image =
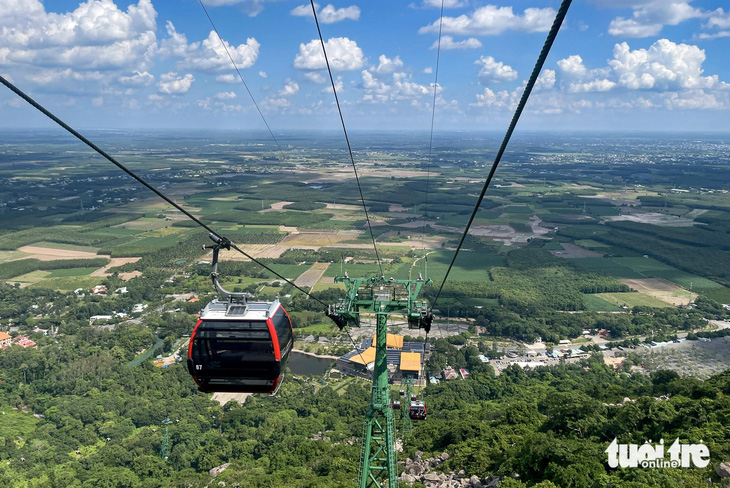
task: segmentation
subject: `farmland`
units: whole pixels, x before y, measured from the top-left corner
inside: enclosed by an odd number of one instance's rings
[[[515,144],[511,158],[532,161],[500,169],[448,278],[444,304],[467,317],[490,307],[546,304],[586,311],[619,311],[636,306],[660,308],[686,306],[701,295],[722,303],[730,303],[730,279],[723,265],[729,258],[730,209],[722,177],[700,187],[693,177],[683,178],[688,190],[679,192],[667,182],[670,175],[684,175],[681,163],[663,157],[661,171],[632,161],[621,138],[601,139],[601,149],[588,149],[593,140],[589,135],[570,141],[535,135]],[[344,269],[353,277],[380,273],[359,196],[353,192],[349,172],[333,165],[334,151],[293,134],[288,136],[300,146],[298,170],[269,158],[270,143],[242,134],[224,134],[258,146],[234,165],[224,162],[237,158],[218,142],[223,135],[180,134],[188,152],[183,157],[167,139],[148,139],[155,152],[131,151],[132,167],[154,173],[154,182],[186,209],[288,279],[320,291],[337,286],[331,280]],[[28,144],[36,144],[41,135],[13,135],[0,159],[14,164],[0,167],[0,177],[14,178],[12,187],[0,185],[4,218],[0,234],[0,263],[6,263],[5,279],[27,286],[70,290],[115,277],[132,281],[161,259],[182,269],[210,259],[210,254],[193,250],[206,240],[194,223],[89,154],[65,153],[69,143],[44,139],[43,151],[55,155],[46,162],[24,162],[21,155]],[[470,144],[439,135],[435,141],[447,148],[436,171],[426,168],[420,139],[405,134],[397,151],[370,133],[367,162],[363,162],[362,186],[385,276],[403,279],[426,275],[440,285],[482,182],[488,159]],[[276,295],[273,273],[248,268],[248,257],[234,252],[222,253],[225,284]],[[697,164],[717,177],[721,172],[722,152],[717,142],[707,142],[700,152],[708,157]],[[678,158],[672,138],[651,142],[654,151]],[[608,177],[598,178],[606,157],[616,161]],[[54,264],[67,259],[104,261],[63,266]],[[116,146],[124,146],[124,138],[94,134]],[[72,168],[62,180],[32,179],[57,177],[60,168]],[[550,275],[555,276],[563,290],[553,290]],[[630,183],[637,172],[643,174],[641,184]],[[491,136],[473,135],[486,144]],[[426,195],[426,169],[430,180]]]

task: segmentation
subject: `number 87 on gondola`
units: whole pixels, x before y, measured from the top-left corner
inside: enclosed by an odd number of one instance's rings
[[[213,249],[213,266],[212,279],[219,296],[208,304],[203,310],[191,336],[187,361],[188,369],[201,392],[276,393],[282,381],[284,368],[293,345],[293,331],[290,318],[278,300],[271,302],[248,302],[247,294],[229,292],[219,284],[217,271],[218,255],[221,248],[230,249],[230,241],[212,235],[215,244],[208,247]]]

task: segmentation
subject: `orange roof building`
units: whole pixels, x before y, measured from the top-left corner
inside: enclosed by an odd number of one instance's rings
[[[403,371],[415,372],[419,372],[421,368],[421,353],[410,353],[402,352],[400,358],[400,370]]]
[[[374,347],[370,347],[358,354],[356,354],[352,357],[350,359],[351,362],[359,364],[364,365],[374,362],[375,358],[376,350]]]
[[[10,346],[11,344],[12,339],[10,335],[4,332],[0,332],[0,348],[4,349],[5,348]]]
[[[386,339],[386,344],[387,348],[403,349],[404,336],[392,334],[387,334]],[[373,344],[376,344],[377,335],[373,335]]]

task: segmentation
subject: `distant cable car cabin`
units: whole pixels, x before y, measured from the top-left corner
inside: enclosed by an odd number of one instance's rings
[[[413,400],[415,401],[411,401],[409,409],[409,417],[414,420],[426,420],[427,414],[425,403],[422,401]]]
[[[400,410],[401,408],[401,402],[397,400],[395,401],[393,401],[392,408],[395,410]]]
[[[293,331],[290,318],[278,300],[271,302],[247,302],[246,294],[227,292],[218,283],[217,265],[219,248],[230,246],[229,242],[214,238],[216,245],[212,247],[214,251],[212,279],[217,290],[226,300],[215,299],[204,308],[191,336],[187,363],[189,372],[202,392],[276,393],[281,383],[283,372],[293,344]]]

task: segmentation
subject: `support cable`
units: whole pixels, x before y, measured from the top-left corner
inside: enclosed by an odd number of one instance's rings
[[[533,88],[569,8],[572,0],[563,0],[534,67],[503,140],[498,151],[486,180],[456,249],[437,294],[431,306],[433,307],[440,296],[451,270],[467,236],[469,230],[478,211],[495,172]]]
[[[161,192],[88,139],[63,121],[37,102],[31,97],[22,91],[4,77],[0,75],[0,82],[46,116],[120,169],[169,204],[182,213],[213,236],[221,240],[228,242],[228,240]],[[294,283],[244,251],[236,245],[231,242],[230,247],[300,291],[310,298],[318,302],[326,307],[326,303],[312,295]]]
[[[427,176],[425,190],[425,195],[424,210],[427,211],[428,205],[428,197],[430,178],[430,170],[432,163],[432,154],[435,114],[438,83],[438,78],[440,59],[440,54],[442,35],[442,26],[444,7],[444,0],[441,1],[441,10],[439,24],[439,29],[436,64],[432,106],[432,113],[430,129],[429,148],[428,157]],[[426,224],[425,211],[424,214],[424,221],[422,235],[422,247],[424,253],[425,251],[425,242]]]
[[[384,273],[381,260],[377,248],[367,207],[365,202],[361,185],[349,139],[341,108],[336,88],[328,58],[321,30],[317,16],[314,0],[310,0],[313,14],[320,40],[326,64],[341,122],[348,149],[349,154],[358,188],[362,205],[364,210],[369,231],[374,249],[381,276],[384,276]]]

